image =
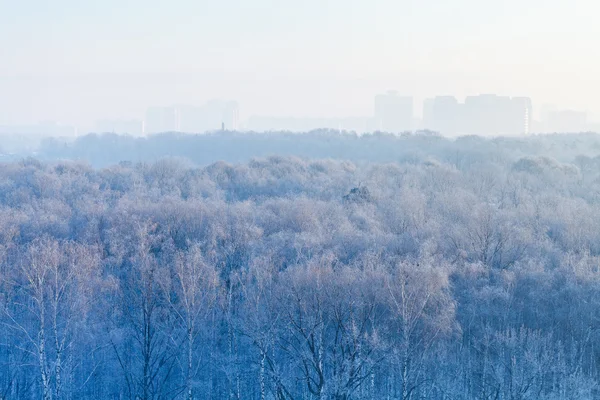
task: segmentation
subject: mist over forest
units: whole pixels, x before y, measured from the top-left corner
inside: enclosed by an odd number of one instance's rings
[[[109,134],[84,136],[68,142],[57,138],[44,140],[38,149],[6,152],[0,172],[0,399],[334,399],[594,399],[600,397],[600,135],[590,133],[488,138],[472,136],[449,140],[431,133],[358,135],[316,130],[305,134],[273,133],[187,135],[168,133],[142,138]]]
[[[461,162],[475,163],[493,156],[499,163],[515,161],[521,157],[550,157],[562,162],[572,162],[579,155],[594,157],[600,154],[600,135],[595,133],[563,134],[552,134],[510,137],[495,137],[465,136],[457,138],[447,138],[430,131],[422,131],[415,133],[394,134],[381,132],[359,135],[355,133],[335,130],[317,130],[300,134],[288,132],[216,132],[204,134],[164,133],[141,137],[108,133],[100,134],[93,133],[75,138],[39,138],[35,145],[26,145],[21,138],[15,137],[0,145],[6,159],[17,160],[33,155],[38,159],[49,160],[80,160],[95,167],[107,167],[123,161],[135,162],[149,162],[171,157],[185,159],[198,166],[205,166],[220,161],[235,163],[245,163],[257,157],[282,156],[294,156],[307,159],[336,159],[357,162],[412,162],[431,158],[460,167]]]

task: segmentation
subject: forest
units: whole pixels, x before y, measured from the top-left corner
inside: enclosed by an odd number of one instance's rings
[[[0,164],[0,399],[240,399],[260,400],[441,399],[597,399],[600,392],[600,136],[592,134],[496,138],[467,137],[451,140],[432,135],[354,135],[315,132],[306,135],[256,134],[237,140],[239,134],[180,137],[165,135],[142,139],[109,135],[89,135],[67,145],[55,139],[44,142],[34,157],[20,155]]]

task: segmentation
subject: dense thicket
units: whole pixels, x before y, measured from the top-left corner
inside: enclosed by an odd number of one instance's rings
[[[232,165],[221,161],[201,169],[170,158],[152,163],[121,163],[101,170],[73,162],[43,163],[30,159],[0,166],[0,398],[21,399],[598,399],[600,348],[600,158],[581,156],[559,161],[543,155],[521,157],[492,149],[495,142],[472,138],[481,148],[462,138],[463,153],[428,151],[428,146],[440,138],[413,139],[424,143],[411,162],[372,164],[276,157]]]

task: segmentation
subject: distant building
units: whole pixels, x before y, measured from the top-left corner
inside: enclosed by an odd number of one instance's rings
[[[477,96],[469,96],[465,99],[463,116],[464,130],[466,134],[490,134],[495,135],[502,134],[506,134],[511,121],[510,120],[511,101],[510,97],[491,94],[484,94]]]
[[[588,130],[589,128],[587,117],[587,113],[578,111],[568,110],[561,111],[553,111],[549,113],[546,128],[548,132],[583,132]]]
[[[152,107],[147,110],[145,121],[145,133],[148,134],[176,131],[180,131],[180,111],[175,107]]]
[[[221,129],[224,123],[226,130],[235,130],[239,129],[239,107],[237,102],[231,101],[226,102],[217,100],[212,100],[201,106],[181,105],[170,107],[153,107],[148,109],[145,122],[145,129],[146,133],[155,133],[173,131],[188,133],[202,133]]]
[[[600,132],[599,125],[589,121],[587,112],[568,110],[559,110],[554,104],[543,104],[540,111],[541,121],[530,121],[531,127],[529,131],[539,133],[573,133],[593,131]]]
[[[374,114],[378,130],[389,132],[398,133],[406,131],[411,131],[413,128],[413,98],[408,96],[401,96],[395,91],[389,91],[385,94],[375,96],[375,110]]]
[[[459,124],[462,109],[457,99],[452,96],[438,96],[434,98],[425,100],[423,114],[423,124],[422,128],[428,130],[436,131],[445,135],[450,135],[450,136],[458,134],[460,130]]]
[[[460,134],[462,129],[461,125],[463,108],[455,97],[451,96],[441,96],[435,98],[434,105],[434,113],[435,119],[434,130],[441,133],[453,135]]]
[[[107,133],[128,134],[134,136],[138,136],[144,134],[144,122],[139,120],[101,120],[96,122],[95,130],[99,133]]]
[[[512,113],[514,113],[514,125],[511,129],[513,133],[520,134],[520,133],[527,134],[531,133],[534,130],[532,129],[533,123],[533,111],[532,100],[527,97],[512,97]]]
[[[532,104],[531,99],[524,97],[517,97],[499,96],[492,94],[485,94],[476,96],[468,96],[462,104],[453,96],[439,96],[433,99],[425,99],[423,113],[423,128],[433,130],[449,136],[464,135],[516,135],[529,133],[531,129]]]

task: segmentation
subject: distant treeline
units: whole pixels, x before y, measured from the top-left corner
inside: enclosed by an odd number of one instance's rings
[[[89,134],[70,141],[54,138],[44,139],[35,157],[47,160],[85,160],[97,168],[116,164],[122,161],[154,161],[167,157],[179,157],[187,159],[198,166],[205,166],[218,161],[235,162],[249,162],[253,157],[288,156],[315,159],[331,158],[356,162],[408,162],[421,160],[427,157],[434,157],[440,161],[455,164],[465,159],[470,161],[483,160],[490,157],[512,160],[525,156],[547,156],[562,161],[570,161],[577,155],[595,155],[600,153],[600,135],[591,133],[540,135],[525,137],[510,137],[488,138],[469,136],[454,139],[444,138],[428,131],[412,134],[396,135],[384,133],[360,135],[329,130],[321,130],[299,134],[284,132],[256,133],[221,132],[198,135],[175,133],[164,133],[141,138],[114,134]],[[15,152],[11,159],[18,159],[31,154],[26,152]]]

